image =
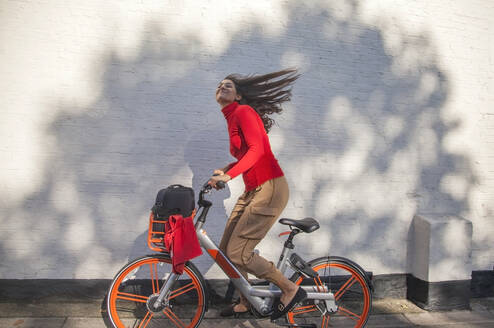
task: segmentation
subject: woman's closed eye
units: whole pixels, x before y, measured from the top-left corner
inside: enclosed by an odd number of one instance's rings
[[[222,84],[218,85],[217,89],[220,89],[222,87],[228,88],[232,88],[233,86],[233,84],[231,83],[224,83],[226,84]]]

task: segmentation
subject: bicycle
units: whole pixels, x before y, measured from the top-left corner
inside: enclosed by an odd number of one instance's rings
[[[106,305],[109,318],[112,325],[117,328],[130,326],[142,328],[150,326],[157,327],[198,327],[208,309],[208,290],[203,276],[192,262],[187,262],[181,275],[172,272],[171,257],[162,244],[163,231],[152,228],[165,222],[157,219],[151,213],[148,240],[148,247],[161,253],[144,256],[131,261],[117,273],[109,288]],[[283,218],[277,222],[290,227],[290,231],[283,232],[280,236],[288,235],[276,267],[285,275],[288,267],[294,271],[290,279],[307,290],[307,298],[286,314],[284,323],[277,319],[276,324],[283,326],[300,327],[314,327],[343,326],[364,327],[368,319],[372,304],[372,284],[366,272],[357,264],[346,258],[334,256],[321,257],[307,262],[294,252],[293,238],[301,232],[310,233],[318,229],[319,225],[315,219],[309,218],[298,220]],[[206,182],[200,190],[197,211],[195,229],[201,246],[214,260],[234,285],[250,301],[252,313],[259,319],[271,315],[274,300],[282,294],[276,285],[253,285],[241,275],[237,269],[209,237],[203,227],[212,202],[203,197],[213,189]]]

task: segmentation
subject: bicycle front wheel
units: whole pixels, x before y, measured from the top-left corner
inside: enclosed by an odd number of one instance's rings
[[[151,306],[158,296],[161,288],[172,271],[171,258],[165,254],[157,254],[141,257],[131,262],[121,269],[112,282],[107,297],[107,309],[109,318],[113,326],[118,328],[129,327],[175,327],[186,328],[198,327],[206,310],[206,301],[205,284],[202,276],[192,263],[186,263],[183,273],[171,288],[162,305],[157,309]]]
[[[372,293],[364,272],[350,261],[346,259],[338,257],[322,257],[309,262],[311,266],[319,275],[317,279],[306,278],[297,273],[292,277],[292,281],[299,285],[316,285],[319,291],[333,292],[338,311],[332,312],[326,309],[324,301],[314,300],[306,300],[299,304],[291,311],[287,315],[287,321],[292,324],[314,324],[318,327],[364,327],[368,319],[372,304]]]

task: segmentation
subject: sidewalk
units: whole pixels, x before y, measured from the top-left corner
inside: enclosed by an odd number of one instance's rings
[[[409,301],[401,299],[383,299],[374,301],[373,308],[367,327],[432,327],[436,328],[483,327],[494,327],[494,298],[471,299],[471,311],[429,312],[422,310]],[[82,302],[78,303],[60,302],[23,304],[19,303],[0,303],[0,328],[101,328],[107,328],[101,316],[101,300],[94,300],[94,302]],[[212,308],[207,313],[200,327],[211,328],[269,328],[280,327],[273,324],[267,319],[220,319],[218,315],[218,309]]]

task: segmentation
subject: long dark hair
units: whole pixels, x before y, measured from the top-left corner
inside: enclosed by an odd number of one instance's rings
[[[266,132],[270,132],[269,131],[275,122],[269,115],[282,112],[281,104],[291,99],[291,90],[293,82],[300,76],[295,69],[286,69],[262,75],[249,75],[231,74],[224,78],[230,80],[235,84],[237,92],[242,97],[239,103],[248,105],[255,109],[262,119]]]

